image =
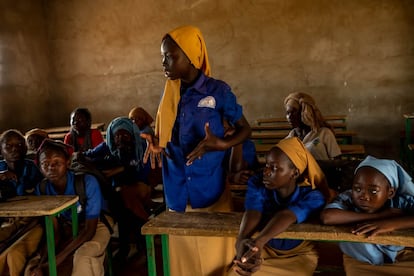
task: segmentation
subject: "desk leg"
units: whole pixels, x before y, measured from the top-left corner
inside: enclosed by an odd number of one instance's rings
[[[169,276],[170,274],[170,265],[169,254],[169,250],[168,235],[164,234],[165,235],[161,235],[162,249],[163,264],[163,268],[164,276]]]
[[[77,237],[78,233],[78,219],[77,206],[75,203],[71,208],[72,226],[72,233],[73,237]]]
[[[154,236],[152,235],[147,235],[145,236],[146,240],[147,253],[148,273],[148,275],[151,276],[157,276],[156,269],[155,251],[154,244]]]
[[[57,276],[56,260],[55,255],[55,241],[54,236],[53,217],[55,216],[45,216],[46,233],[47,245],[48,254],[49,274],[51,276]]]

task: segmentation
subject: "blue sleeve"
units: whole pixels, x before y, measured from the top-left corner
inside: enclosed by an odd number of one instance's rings
[[[99,183],[95,177],[87,174],[84,179],[85,180],[85,184],[86,202],[87,200],[85,211],[85,217],[86,219],[90,219],[99,218],[103,204],[103,199],[100,188]]]
[[[228,120],[230,123],[234,125],[237,121],[241,119],[242,115],[243,115],[242,106],[237,103],[237,101],[236,97],[227,84],[226,87],[227,85],[226,93],[224,93],[224,104],[223,108],[224,112],[223,117],[224,115],[224,119]]]
[[[151,126],[148,126],[144,127],[141,131],[140,129],[140,133],[144,133],[154,135],[154,131],[152,127]]]
[[[352,192],[350,189],[339,194],[332,202],[327,204],[325,207],[325,209],[336,209],[347,210],[351,210],[355,209],[355,208],[352,201]]]
[[[264,189],[265,189],[263,185],[261,185],[262,179],[262,173],[260,173],[249,178],[248,183],[247,182],[248,188],[246,193],[245,202],[245,210],[252,210],[256,211],[263,212],[264,208],[265,197],[264,194]]]
[[[104,159],[105,156],[110,154],[110,150],[105,141],[99,144],[99,145],[92,149],[90,149],[84,152],[83,155],[92,159],[96,159],[101,160],[99,159]]]
[[[398,208],[403,210],[404,212],[405,213],[409,215],[414,215],[414,196],[407,194],[400,195],[398,194],[392,198],[390,206],[392,208]]]
[[[255,169],[259,167],[258,161],[257,158],[255,145],[253,141],[251,140],[246,140],[243,144],[243,159],[247,162],[249,170],[250,169]]]
[[[308,219],[312,214],[322,209],[325,204],[325,199],[322,193],[319,190],[315,189],[308,192],[302,194],[300,199],[290,204],[287,209],[291,210],[295,214],[297,221],[297,223],[301,223]]]

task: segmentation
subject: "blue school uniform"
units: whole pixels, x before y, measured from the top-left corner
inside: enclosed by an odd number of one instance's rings
[[[84,179],[86,199],[86,206],[83,211],[79,202],[77,203],[78,211],[79,218],[92,219],[99,218],[103,204],[103,198],[101,193],[99,184],[96,178],[91,175],[85,174]],[[65,190],[64,195],[77,195],[75,191],[75,174],[71,171],[67,171],[67,184]],[[46,185],[45,194],[48,195],[58,195],[52,183],[47,181]],[[71,221],[71,211],[67,210],[60,215],[66,220]],[[36,194],[41,195],[38,185],[36,188]]]
[[[340,242],[339,245],[343,253],[356,259],[362,262],[366,262],[375,265],[381,265],[385,263],[394,263],[397,255],[404,247],[402,246],[384,245],[365,243],[344,242]],[[347,190],[336,197],[334,201],[326,205],[325,209],[332,208],[357,212],[361,212],[361,210],[356,207],[352,199],[352,190]],[[402,209],[409,214],[414,215],[414,197],[409,195],[397,195],[395,197],[388,201],[388,207]]]
[[[186,165],[187,160],[186,156],[192,151],[205,136],[205,123],[209,123],[210,131],[221,139],[224,135],[223,118],[234,124],[242,118],[242,107],[236,102],[236,98],[227,84],[221,81],[208,77],[201,73],[199,77],[192,86],[182,91],[175,122],[172,132],[171,142],[167,143],[166,152],[170,158],[163,158],[163,180],[165,192],[166,203],[169,208],[176,211],[184,211],[188,202],[194,208],[201,208],[209,206],[218,200],[224,189],[224,171],[222,163],[225,151],[214,151],[205,153],[200,159],[196,159],[190,166]]]
[[[273,216],[277,212],[283,210],[288,209],[294,213],[296,217],[296,223],[302,223],[312,215],[316,213],[323,208],[325,201],[323,194],[319,190],[314,189],[310,186],[299,186],[297,185],[292,195],[287,199],[281,199],[275,190],[266,189],[263,184],[263,173],[259,173],[251,177],[248,181],[248,188],[245,199],[245,210],[250,211],[254,210],[262,213],[262,219],[260,228],[263,228]],[[270,240],[267,244],[269,247],[279,250],[290,250],[301,244],[303,241],[299,240],[279,239],[275,238]]]
[[[25,159],[22,174],[18,177],[18,181],[10,180],[16,189],[16,194],[20,196],[28,194],[33,194],[36,186],[43,178],[43,176],[38,168],[35,163],[31,160]],[[8,166],[5,160],[0,160],[0,171],[8,170]]]

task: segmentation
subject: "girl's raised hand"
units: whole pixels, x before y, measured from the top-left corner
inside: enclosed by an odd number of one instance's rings
[[[204,127],[205,131],[205,137],[197,146],[192,152],[187,155],[187,160],[188,158],[186,165],[191,165],[196,158],[201,159],[204,154],[209,151],[221,150],[225,150],[226,149],[222,139],[219,138],[212,133],[211,132],[209,127],[209,123],[207,122]]]
[[[150,158],[151,166],[151,168],[155,169],[156,165],[156,161],[158,165],[158,167],[162,167],[162,161],[161,154],[165,154],[166,155],[164,148],[163,148],[158,145],[158,142],[155,137],[154,137],[150,134],[145,133],[141,133],[140,136],[147,141],[148,145],[145,151],[143,161],[145,165],[148,161],[148,158]]]

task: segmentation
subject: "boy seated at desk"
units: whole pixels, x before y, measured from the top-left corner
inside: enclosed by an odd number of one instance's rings
[[[0,141],[1,154],[4,159],[0,161],[0,183],[2,200],[7,200],[8,197],[16,195],[22,196],[23,195],[34,194],[34,189],[37,184],[43,177],[38,168],[32,160],[25,159],[27,151],[25,136],[19,131],[14,129],[9,129],[1,134]],[[37,223],[37,219],[31,218],[13,217],[15,218],[0,218],[0,243],[3,250],[3,246],[8,249],[0,254],[0,275],[3,275],[8,270],[9,275],[14,276],[18,276],[23,272],[27,258],[36,251],[38,245],[42,234],[42,227]],[[24,238],[17,242],[12,242],[26,232],[27,229],[30,232]],[[7,246],[11,243],[10,247]]]
[[[296,136],[282,140],[266,154],[266,165],[263,172],[255,175],[248,180],[248,188],[245,201],[245,210],[236,244],[236,250],[237,254],[233,269],[239,275],[283,275],[312,275],[317,265],[318,256],[311,242],[298,240],[279,239],[273,238],[288,228],[291,224],[303,222],[323,208],[326,200],[331,195],[323,173],[310,153]]]
[[[89,149],[92,149],[97,146],[104,141],[103,137],[101,133],[98,129],[91,129],[92,120],[92,116],[90,112],[87,108],[77,108],[73,110],[70,116],[70,120],[71,128],[69,132],[65,135],[64,139],[64,143],[72,146],[74,152],[85,151]]]
[[[110,239],[110,232],[108,228],[100,219],[101,211],[103,207],[103,199],[97,179],[91,175],[85,174],[84,177],[86,200],[85,206],[78,205],[79,221],[79,233],[76,238],[72,238],[71,215],[70,210],[64,212],[59,216],[54,218],[54,229],[57,252],[56,261],[57,265],[62,264],[65,259],[73,255],[73,264],[72,275],[104,275],[104,260],[106,248]],[[46,179],[44,194],[38,185],[36,189],[36,194],[57,195],[78,195],[75,191],[75,176],[74,172],[68,170],[70,163],[70,155],[66,145],[61,142],[45,139],[38,151],[38,157],[41,170]],[[32,271],[32,275],[42,275],[42,270],[47,270],[48,264],[41,261]],[[40,253],[43,255],[40,260],[48,253],[44,251]]]
[[[344,224],[357,224],[352,231],[355,235],[364,235],[368,237],[388,233],[395,230],[414,228],[414,184],[411,178],[399,164],[392,160],[380,159],[368,156],[360,163],[355,172],[352,189],[339,194],[335,200],[327,205],[321,214],[322,223],[331,225]],[[345,271],[347,275],[414,275],[414,251],[403,246],[385,245],[366,243],[342,242],[339,245],[343,253]]]

